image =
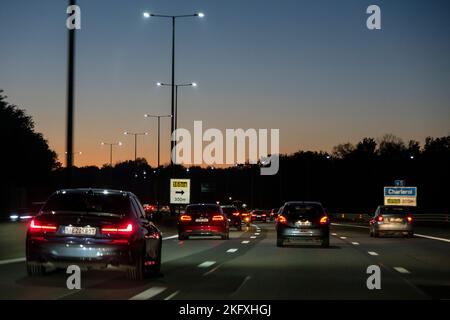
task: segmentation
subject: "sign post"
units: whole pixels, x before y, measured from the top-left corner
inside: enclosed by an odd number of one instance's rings
[[[384,205],[393,205],[408,206],[412,206],[417,207],[417,187],[384,187]]]
[[[170,203],[173,204],[189,204],[190,202],[190,179],[171,179],[170,182]]]

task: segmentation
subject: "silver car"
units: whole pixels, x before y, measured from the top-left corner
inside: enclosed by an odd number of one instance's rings
[[[401,206],[379,206],[371,218],[369,222],[369,231],[371,237],[380,237],[381,235],[392,234],[390,235],[399,234],[410,237],[414,237],[413,224],[413,218],[409,207]]]

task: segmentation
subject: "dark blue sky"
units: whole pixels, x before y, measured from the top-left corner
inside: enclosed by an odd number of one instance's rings
[[[157,81],[170,82],[171,28],[168,20],[155,18],[144,20],[141,13],[145,10],[165,14],[182,14],[203,11],[207,17],[181,20],[177,23],[177,78],[179,82],[198,81],[198,89],[184,88],[180,94],[179,113],[180,127],[191,128],[194,120],[203,120],[206,127],[225,128],[281,128],[281,152],[293,152],[299,149],[326,150],[341,142],[355,142],[366,136],[378,137],[386,133],[394,133],[405,139],[416,139],[423,141],[426,136],[450,135],[450,1],[406,0],[384,1],[346,0],[168,0],[160,1],[78,0],[82,10],[82,31],[78,31],[76,149],[85,153],[77,159],[77,164],[102,164],[108,160],[108,153],[98,145],[102,140],[126,142],[117,154],[116,161],[132,158],[132,140],[120,134],[126,130],[149,131],[153,134],[141,142],[141,154],[155,163],[155,124],[143,118],[144,113],[170,113],[170,89],[155,87]],[[41,131],[60,155],[64,153],[66,45],[65,12],[67,0],[0,0],[0,88],[4,89],[11,102],[26,108],[36,121],[37,129]],[[366,7],[375,3],[382,8],[382,31],[369,31],[366,27]],[[163,129],[168,140],[168,124]]]

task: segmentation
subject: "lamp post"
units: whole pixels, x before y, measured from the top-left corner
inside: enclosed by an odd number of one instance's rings
[[[138,160],[137,159],[137,137],[141,135],[144,136],[144,135],[148,135],[148,132],[139,133],[125,132],[124,131],[124,135],[132,135],[134,136],[134,140],[135,152],[134,161]]]
[[[175,39],[176,23],[176,19],[179,18],[197,17],[202,18],[205,16],[204,13],[199,13],[184,15],[166,15],[156,14],[148,12],[144,12],[143,17],[147,19],[152,17],[156,17],[165,18],[171,19],[172,23],[172,80],[171,84],[172,88],[171,97],[171,113],[172,117],[171,126],[171,132],[173,133],[175,129],[175,89],[176,91],[175,85]],[[173,150],[175,142],[171,140],[171,150]],[[172,158],[171,161],[172,164]]]
[[[110,147],[110,165],[112,168],[113,158],[113,147],[116,146],[122,146],[122,142],[113,143],[101,142],[102,147],[103,146],[106,145]]]
[[[160,119],[163,118],[172,118],[172,116],[170,115],[155,115],[145,114],[144,116],[147,118],[157,118],[157,137],[158,141],[157,143],[158,147],[157,154],[157,168],[161,167],[160,166]]]
[[[178,129],[178,88],[181,87],[195,87],[199,86],[195,82],[182,84],[175,84],[174,86],[171,84],[163,83],[159,82],[158,81],[157,86],[162,87],[162,86],[175,87],[175,98],[174,117],[173,121],[174,127],[172,133]],[[176,134],[175,136],[175,142],[176,140]]]

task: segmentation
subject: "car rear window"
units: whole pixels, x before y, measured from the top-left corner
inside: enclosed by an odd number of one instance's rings
[[[320,205],[300,204],[291,204],[293,205],[288,205],[284,207],[283,211],[283,215],[290,217],[302,216],[306,216],[317,217],[323,215],[324,211],[322,207]]]
[[[409,208],[401,207],[384,207],[382,208],[381,209],[381,214],[388,215],[406,215],[411,213],[410,209]]]
[[[222,212],[220,207],[219,206],[209,205],[195,205],[193,206],[188,206],[186,210],[186,213],[189,214],[215,214],[220,213]]]
[[[69,211],[72,213],[78,213],[82,214],[88,212],[96,212],[109,213],[123,215],[128,215],[130,212],[130,203],[127,197],[121,195],[107,194],[109,195],[101,194],[63,194],[59,193],[52,196],[43,207],[42,211],[47,212],[54,211],[56,215],[59,212],[65,212]]]

